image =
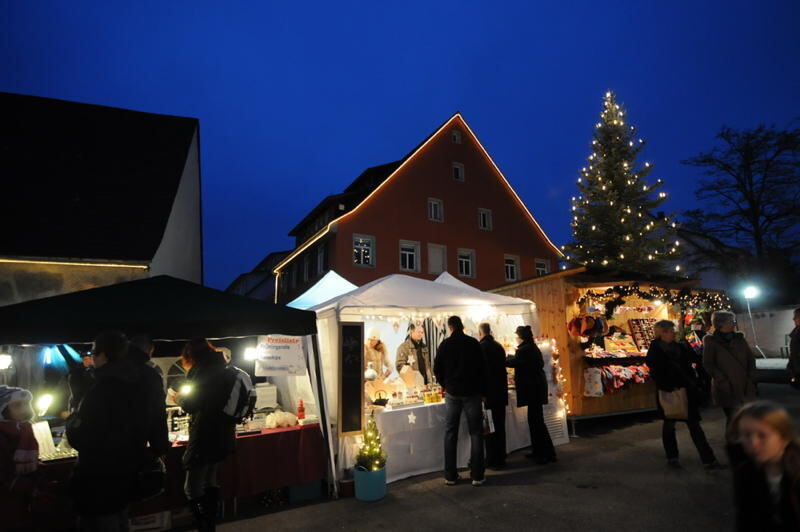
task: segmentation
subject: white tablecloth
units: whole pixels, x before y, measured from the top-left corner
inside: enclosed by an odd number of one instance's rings
[[[388,456],[386,468],[387,483],[417,475],[443,470],[444,460],[445,402],[433,404],[376,412],[375,417],[382,439],[383,447]],[[506,413],[507,452],[511,452],[529,446],[530,442],[527,420],[527,407],[516,408],[516,394],[511,390]],[[361,441],[361,436],[347,436],[339,439],[339,469],[353,466]],[[466,419],[462,413],[458,447],[458,467],[466,467],[470,455],[470,442]],[[558,430],[562,422],[551,418],[556,409],[547,405],[544,412],[555,445],[567,443],[566,431]]]

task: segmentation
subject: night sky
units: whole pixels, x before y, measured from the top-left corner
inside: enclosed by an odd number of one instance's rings
[[[711,146],[719,126],[751,127],[763,122],[784,126],[800,112],[800,2],[782,1],[576,2],[518,2],[241,2],[153,1],[39,2],[0,0],[0,90],[199,118],[201,129],[206,284],[223,288],[271,251],[293,247],[287,233],[323,196],[340,191],[366,167],[399,159],[455,112],[460,111],[551,238],[559,244],[569,238],[569,201],[580,166],[584,166],[605,90],[614,89],[641,137],[648,141],[645,158],[655,166],[650,178],[664,178],[670,197],[667,210],[696,207],[692,189],[699,172],[679,162]]]

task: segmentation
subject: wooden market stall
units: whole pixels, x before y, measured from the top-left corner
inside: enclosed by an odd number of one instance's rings
[[[656,395],[654,383],[646,377],[647,369],[643,367],[636,379],[598,395],[587,390],[586,370],[592,368],[604,369],[611,365],[638,369],[642,367],[649,342],[647,330],[652,334],[652,326],[656,321],[667,319],[682,324],[683,319],[699,309],[712,310],[729,307],[729,300],[724,293],[695,288],[696,280],[660,275],[646,275],[615,271],[592,270],[581,267],[521,281],[492,290],[496,293],[536,301],[542,336],[556,338],[561,352],[561,364],[565,378],[564,387],[570,420],[651,410],[656,408]],[[568,331],[568,323],[578,316],[607,317],[608,326],[617,326],[633,336],[639,351],[635,356],[615,358],[591,358],[586,350],[588,346]]]

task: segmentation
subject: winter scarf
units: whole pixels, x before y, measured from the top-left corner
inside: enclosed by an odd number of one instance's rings
[[[14,448],[13,459],[16,475],[23,475],[33,472],[37,469],[39,453],[38,448],[38,443],[35,438],[32,427],[31,422],[4,421],[0,421],[0,437],[9,440]]]

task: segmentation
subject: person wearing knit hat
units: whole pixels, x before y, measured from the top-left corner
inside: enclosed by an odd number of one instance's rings
[[[28,390],[0,385],[0,513],[3,525],[12,529],[29,527],[31,516],[27,509],[35,484],[35,480],[32,474],[36,472],[39,457],[38,446],[30,421],[34,417],[31,405],[32,395]]]
[[[365,370],[369,368],[371,363],[374,370],[383,378],[387,377],[391,374],[392,368],[389,361],[386,345],[381,342],[379,329],[374,327],[369,330],[365,347],[365,353],[364,362]]]

